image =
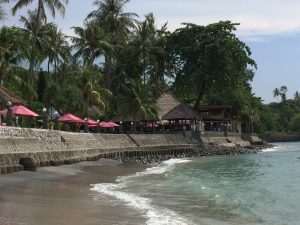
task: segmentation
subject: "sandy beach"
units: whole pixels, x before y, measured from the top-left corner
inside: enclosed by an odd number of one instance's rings
[[[145,169],[146,165],[125,165],[115,161],[102,159],[96,162],[85,162],[78,164],[68,166],[39,168],[36,173],[28,172],[21,172],[0,177],[0,225],[7,225],[77,225],[122,224],[143,224],[145,220],[140,213],[128,207],[118,204],[114,204],[104,196],[90,190],[91,184],[102,183],[111,183],[115,181],[117,177],[136,173]]]

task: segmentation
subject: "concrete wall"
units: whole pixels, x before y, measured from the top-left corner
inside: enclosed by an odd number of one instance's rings
[[[0,174],[10,172],[21,170],[20,160],[26,158],[32,159],[37,166],[44,166],[61,164],[65,164],[103,157],[111,157],[134,154],[136,155],[143,154],[155,154],[159,151],[191,151],[200,146],[201,141],[192,137],[188,137],[182,134],[134,134],[130,135],[122,134],[83,134],[49,130],[30,129],[3,127],[0,128]]]
[[[226,137],[222,136],[201,136],[201,141],[202,139],[203,144],[208,145],[217,145],[223,147],[246,147],[251,145],[249,141],[245,141],[239,136],[230,136]]]

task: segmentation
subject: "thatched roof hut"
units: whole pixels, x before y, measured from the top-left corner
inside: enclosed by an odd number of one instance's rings
[[[141,121],[146,120],[150,121],[163,120],[189,120],[200,119],[200,115],[195,111],[193,110],[187,105],[177,100],[173,95],[169,93],[166,93],[162,95],[156,100],[156,105],[158,109],[158,118],[136,118],[136,120],[140,120]],[[112,119],[116,122],[123,121],[134,121],[133,116],[127,116],[125,117],[119,115]]]
[[[193,110],[187,105],[178,101],[173,95],[169,93],[165,93],[157,99],[157,107],[159,108],[158,117],[161,120],[189,120],[200,119],[200,115],[195,111]]]
[[[1,105],[3,109],[4,108],[6,107],[8,101],[9,101],[13,104],[11,105],[25,105],[25,101],[18,97],[17,97],[14,95],[1,85],[0,86],[0,105]]]

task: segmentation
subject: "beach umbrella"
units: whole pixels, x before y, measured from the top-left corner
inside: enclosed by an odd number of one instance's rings
[[[3,110],[0,111],[0,116],[3,116],[7,114],[7,109]]]
[[[104,122],[101,122],[99,123],[100,127],[105,128],[110,128],[113,127],[108,124],[109,123]]]
[[[88,119],[87,122],[89,127],[96,127],[98,123],[95,121],[91,119]]]
[[[18,106],[13,106],[11,107],[13,115],[16,116],[35,117],[36,117],[40,116],[36,113],[25,107],[21,105]],[[0,115],[6,115],[7,113],[7,109],[0,111]]]
[[[115,127],[119,127],[119,125],[115,123],[110,121],[110,122],[105,123],[107,124],[111,127],[114,128]]]
[[[61,122],[74,123],[84,123],[85,121],[81,119],[80,118],[75,116],[71,114],[66,114],[62,116],[59,118],[60,123]]]

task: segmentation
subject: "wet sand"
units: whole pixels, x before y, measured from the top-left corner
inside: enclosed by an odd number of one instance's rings
[[[85,162],[78,164],[68,166],[41,168],[35,173],[29,172],[21,172],[4,176],[0,176],[0,225],[84,225],[137,224],[144,224],[145,220],[142,216],[140,212],[134,210],[119,202],[101,194],[90,190],[91,184],[102,183],[113,183],[118,176],[123,176],[132,174],[146,169],[146,165],[124,165],[112,160],[103,160],[95,162]]]

